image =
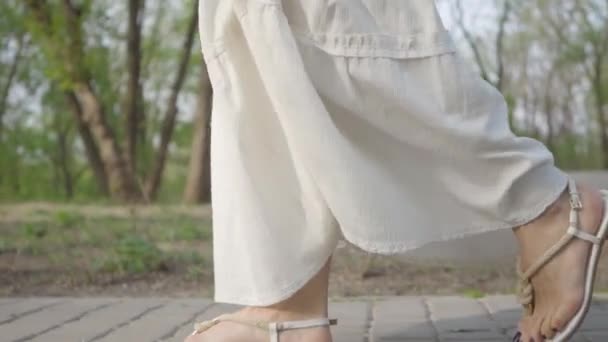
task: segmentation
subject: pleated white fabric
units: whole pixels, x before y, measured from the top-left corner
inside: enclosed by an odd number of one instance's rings
[[[535,218],[564,191],[568,177],[554,166],[552,154],[538,141],[514,136],[509,127],[504,98],[460,58],[431,0],[201,0],[200,29],[204,53],[214,88],[212,130],[212,179],[214,234],[215,300],[245,305],[268,305],[283,300],[298,290],[323,266],[341,237],[369,252],[388,254],[405,252],[430,243],[521,225]]]

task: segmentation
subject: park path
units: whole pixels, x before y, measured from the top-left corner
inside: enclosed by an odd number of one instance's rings
[[[0,302],[0,342],[30,341],[43,342],[182,342],[191,331],[194,321],[209,319],[226,312],[234,310],[235,306],[214,303],[203,299],[136,298],[2,298]],[[336,342],[379,342],[510,341],[520,310],[513,296],[490,296],[479,299],[453,296],[449,297],[419,297],[358,298],[343,300],[332,300],[330,308],[331,316],[339,319],[339,325],[333,329]],[[580,332],[572,342],[608,342],[608,296],[598,296],[595,301],[589,315]]]

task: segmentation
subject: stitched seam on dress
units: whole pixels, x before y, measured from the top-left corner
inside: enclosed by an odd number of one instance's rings
[[[250,0],[251,2],[256,3],[267,5],[276,6],[282,6],[282,1],[280,0]]]
[[[396,36],[381,34],[347,34],[343,35],[317,34],[299,31],[294,31],[293,34],[300,42],[306,43],[317,47],[332,55],[344,57],[376,57],[401,58],[419,58],[454,53],[456,49],[448,34],[448,31],[439,31],[429,35],[424,35],[416,34],[409,36]]]

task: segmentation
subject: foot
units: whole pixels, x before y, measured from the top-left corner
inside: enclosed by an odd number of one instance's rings
[[[537,342],[552,338],[558,332],[563,330],[568,322],[572,319],[582,305],[584,294],[586,267],[591,247],[590,243],[575,238],[564,250],[542,268],[531,280],[534,291],[534,309],[532,313],[523,317],[519,324],[521,335],[520,341],[525,342],[533,341]],[[521,267],[524,271],[564,235],[569,224],[570,198],[567,192],[561,198],[548,209],[541,217],[526,225],[515,229],[515,234],[519,242]],[[599,228],[603,214],[603,200],[601,194],[595,189],[579,185],[583,209],[579,213],[579,229],[591,234],[595,235]]]
[[[231,322],[222,322],[200,334],[188,337],[184,342],[270,342],[269,333],[253,327]],[[265,308],[255,308],[249,307],[241,310],[230,315],[235,319],[247,321],[277,322],[314,319],[323,316],[305,316],[291,312]],[[323,327],[317,328],[290,330],[286,331],[280,333],[280,342],[332,342],[330,327]]]

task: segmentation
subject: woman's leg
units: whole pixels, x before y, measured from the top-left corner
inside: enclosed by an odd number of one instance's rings
[[[534,310],[532,315],[525,315],[520,322],[521,341],[525,342],[532,341],[538,342],[553,337],[556,331],[560,331],[570,320],[578,310],[583,300],[587,258],[591,248],[589,243],[575,238],[565,249],[538,272],[531,280],[534,290]],[[514,230],[520,248],[521,266],[524,271],[564,235],[569,223],[570,202],[567,191],[542,215],[535,220]],[[599,192],[591,187],[579,185],[583,209],[580,213],[580,221],[579,228],[588,233],[597,233],[603,214],[603,201]]]
[[[235,318],[250,321],[277,322],[328,317],[328,289],[331,257],[324,267],[302,288],[288,299],[273,305],[265,307],[246,307],[234,314]],[[217,342],[269,342],[269,335],[257,330],[257,329],[228,322],[224,322],[199,335],[189,337],[185,342],[206,342],[210,341]],[[329,327],[309,329],[292,330],[281,333],[280,342],[332,342]]]

